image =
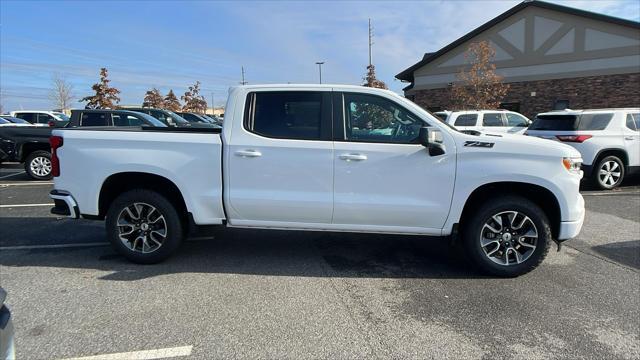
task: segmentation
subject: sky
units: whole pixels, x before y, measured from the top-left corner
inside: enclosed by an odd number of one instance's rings
[[[210,104],[212,93],[216,106],[224,105],[228,88],[241,82],[241,66],[245,67],[245,80],[249,83],[318,83],[318,61],[324,61],[322,76],[324,83],[361,84],[368,62],[368,18],[372,20],[374,31],[373,60],[379,78],[387,83],[390,89],[399,93],[406,84],[394,79],[395,75],[421,59],[424,53],[436,51],[517,4],[519,0],[473,1],[447,0],[415,1],[149,1],[28,1],[0,0],[0,104],[5,112],[22,109],[50,109],[54,107],[49,95],[54,73],[64,77],[73,85],[74,107],[84,107],[77,100],[92,93],[90,86],[98,81],[100,67],[108,67],[111,84],[121,90],[121,105],[140,105],[147,90],[156,86],[164,95],[171,88],[179,96],[196,81],[201,81],[202,93]],[[640,21],[640,3],[636,0],[562,0],[555,3],[632,20]]]

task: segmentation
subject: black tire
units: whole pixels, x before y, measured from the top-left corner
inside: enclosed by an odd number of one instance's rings
[[[479,209],[469,216],[469,219],[464,220],[462,237],[463,245],[468,256],[475,266],[482,272],[486,274],[501,277],[516,277],[532,271],[543,261],[547,254],[553,240],[548,218],[542,210],[534,203],[524,198],[517,196],[504,196],[484,203]],[[518,264],[503,265],[492,261],[482,248],[480,240],[484,226],[494,215],[509,211],[515,211],[528,217],[536,227],[538,237],[535,244],[535,248],[528,257]],[[507,252],[506,261],[510,261],[510,257],[515,261],[515,255],[512,251],[519,251],[515,247],[523,251],[529,251],[516,242],[513,250],[502,251],[498,250],[498,255]],[[492,244],[502,246],[510,242],[504,242],[503,236],[494,235],[503,244]],[[507,230],[511,230],[514,234],[519,230],[509,229],[507,224]],[[486,248],[491,252],[494,248]],[[517,222],[523,218],[519,217]],[[502,256],[498,259],[502,261]]]
[[[25,161],[24,165],[26,173],[32,178],[36,180],[48,180],[52,178],[51,169],[51,156],[50,152],[43,150],[39,150],[33,152],[28,155]],[[48,163],[48,167],[46,166]]]
[[[105,221],[107,237],[116,251],[134,263],[145,264],[152,264],[160,262],[171,256],[177,249],[180,245],[184,237],[182,221],[174,205],[163,196],[156,192],[142,189],[134,189],[126,192],[118,196],[112,203],[107,213]],[[145,253],[133,250],[123,242],[120,238],[119,226],[117,224],[120,214],[124,212],[126,207],[133,205],[135,203],[141,203],[151,206],[157,210],[159,214],[163,216],[166,227],[166,236],[163,240],[161,245],[154,251]],[[136,232],[141,232],[140,227],[132,227]]]
[[[596,166],[593,170],[592,178],[592,182],[599,188],[605,190],[610,190],[615,188],[619,186],[622,182],[624,178],[625,174],[625,169],[624,164],[621,159],[616,156],[606,156],[598,162]],[[610,182],[609,177],[604,176],[604,179],[600,174],[601,169],[606,171],[607,164],[611,164],[613,163],[617,164],[617,168],[615,170],[619,170],[619,178],[612,185]],[[616,171],[612,171],[611,173],[616,173]]]

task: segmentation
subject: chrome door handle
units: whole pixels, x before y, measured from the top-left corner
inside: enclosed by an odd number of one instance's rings
[[[624,139],[627,140],[634,140],[634,137],[632,136],[625,136]]]
[[[258,157],[262,156],[261,152],[254,150],[249,149],[247,150],[240,150],[235,152],[235,155],[240,156],[246,158],[254,157]]]
[[[338,157],[342,160],[349,161],[362,161],[367,160],[367,156],[362,154],[343,154]]]

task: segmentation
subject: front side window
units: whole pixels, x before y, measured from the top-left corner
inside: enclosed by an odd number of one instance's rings
[[[507,113],[506,116],[507,121],[507,125],[511,127],[527,127],[529,124],[528,120],[525,117],[518,114],[511,113]]]
[[[250,131],[266,137],[290,139],[322,140],[322,118],[323,96],[321,92],[303,92],[299,91],[291,92],[258,92],[249,94],[245,120],[245,128]]]
[[[455,121],[454,126],[476,126],[478,114],[462,114],[457,117]]]
[[[375,95],[344,93],[345,136],[347,140],[370,142],[402,143],[409,144],[417,143],[420,128],[426,124],[416,116],[392,101]]]
[[[626,119],[626,124],[627,128],[632,129],[630,130],[640,131],[640,113],[628,113]]]
[[[113,114],[112,117],[114,126],[140,126],[143,124],[142,120],[136,117],[131,115],[117,114]]]
[[[502,119],[502,114],[500,113],[485,113],[483,117],[483,126],[488,127],[497,127],[504,126]]]
[[[80,126],[107,126],[109,125],[106,113],[83,113],[81,119]]]
[[[41,124],[47,124],[51,121],[55,121],[55,119],[51,116],[47,114],[42,113],[38,113],[40,114],[37,114],[38,119],[37,122]]]

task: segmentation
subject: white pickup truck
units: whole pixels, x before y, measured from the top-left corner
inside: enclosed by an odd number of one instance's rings
[[[534,269],[545,257],[552,242],[574,238],[581,229],[585,212],[583,199],[579,192],[581,154],[571,146],[547,140],[513,135],[471,135],[458,132],[410,101],[389,91],[356,86],[328,85],[271,85],[233,87],[229,92],[223,129],[162,128],[56,129],[51,136],[54,189],[50,196],[55,200],[54,214],[106,220],[107,237],[118,252],[136,263],[154,263],[163,260],[177,249],[189,228],[195,225],[221,225],[232,227],[448,236],[457,239],[480,270],[498,276],[516,276]]]

